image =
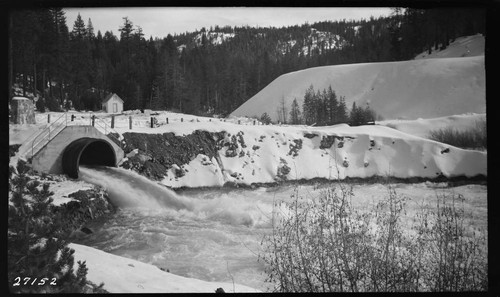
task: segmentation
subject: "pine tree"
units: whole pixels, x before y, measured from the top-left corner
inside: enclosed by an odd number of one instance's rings
[[[340,98],[338,109],[337,112],[337,119],[338,123],[347,123],[349,120],[348,114],[347,112],[347,108],[344,95],[343,97],[342,95]]]
[[[364,110],[363,111],[363,117],[364,123],[371,122],[375,121],[376,117],[376,113],[371,109],[369,103],[367,102]]]
[[[260,120],[261,122],[267,125],[269,125],[272,121],[269,115],[265,112],[261,115]]]
[[[339,101],[338,103],[337,97],[335,92],[330,85],[327,92],[328,106],[328,124],[332,125],[338,123],[338,118],[337,120],[338,115]]]
[[[354,101],[350,112],[349,120],[351,125],[357,125],[357,124],[359,120],[358,116],[358,112],[357,107],[355,102]]]
[[[92,24],[91,19],[89,18],[86,31],[86,38],[89,40],[94,40],[95,36],[94,32],[94,28]]]
[[[84,39],[87,35],[87,31],[85,27],[85,24],[83,20],[80,15],[81,14],[78,14],[73,26],[73,29],[71,33],[71,37],[74,39],[80,40]]]
[[[316,111],[314,105],[314,90],[313,85],[309,85],[311,86],[306,90],[305,96],[304,94],[303,109],[303,114],[304,122],[308,125],[310,125],[316,123]]]
[[[14,205],[9,205],[8,230],[8,269],[9,285],[11,292],[20,293],[76,293],[83,292],[87,282],[86,278],[87,270],[85,262],[78,262],[78,270],[75,276],[74,271],[74,251],[68,247],[68,243],[64,240],[66,232],[61,221],[61,215],[54,210],[51,197],[54,193],[49,190],[49,183],[42,184],[37,180],[33,180],[26,174],[29,169],[23,161],[19,161],[17,165],[17,174],[10,170],[10,176],[12,196],[11,200]],[[25,277],[30,277],[29,285],[16,285],[16,283],[25,283]],[[102,290],[102,283],[98,290]],[[35,284],[31,283],[36,279]]]
[[[291,106],[290,116],[290,120],[291,124],[296,125],[301,124],[301,115],[300,108],[297,102],[297,100],[295,97],[294,99]]]

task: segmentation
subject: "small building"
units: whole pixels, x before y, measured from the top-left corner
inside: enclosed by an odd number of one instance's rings
[[[110,93],[112,94],[107,95],[102,102],[102,110],[108,113],[122,113],[123,111],[123,105],[124,101],[115,93]]]

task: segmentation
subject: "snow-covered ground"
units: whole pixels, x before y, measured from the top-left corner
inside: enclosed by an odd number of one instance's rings
[[[469,129],[474,128],[476,124],[486,120],[486,114],[478,114],[470,113],[466,114],[449,116],[427,119],[420,118],[415,120],[385,120],[376,123],[379,125],[383,125],[413,135],[425,138],[427,138],[431,131],[448,128],[452,128],[458,131],[465,131]]]
[[[234,111],[233,116],[260,116],[266,111],[273,120],[277,120],[277,109],[283,97],[286,105],[289,109],[295,97],[301,106],[305,93],[311,84],[316,91],[326,89],[331,86],[338,96],[344,96],[348,107],[355,101],[359,107],[369,103],[371,108],[386,119],[410,119],[439,117],[467,113],[486,113],[485,86],[484,37],[480,35],[456,39],[445,51],[432,53],[433,59],[419,59],[397,62],[365,63],[315,67],[285,74],[280,76]]]
[[[192,116],[167,112],[155,112],[159,127],[150,128],[150,114],[134,114],[132,129],[129,129],[129,116],[123,115],[117,116],[115,120],[115,131],[121,134],[128,132],[155,134],[171,132],[179,136],[190,134],[197,130],[212,132],[226,131],[225,142],[231,142],[232,136],[241,135],[244,145],[238,141],[234,157],[227,156],[226,152],[229,148],[225,146],[218,151],[218,159],[199,154],[188,164],[177,164],[187,172],[183,177],[176,177],[175,168],[171,168],[161,182],[165,185],[173,188],[186,187],[221,186],[228,182],[243,184],[262,183],[272,183],[280,179],[279,168],[289,167],[290,171],[281,177],[290,180],[321,178],[332,178],[384,176],[388,175],[401,178],[422,177],[432,178],[442,175],[447,177],[464,176],[487,175],[487,152],[466,150],[424,138],[429,130],[450,125],[454,127],[469,127],[486,115],[473,114],[434,119],[407,121],[386,121],[382,125],[351,127],[345,124],[321,127],[262,125],[257,122],[255,126],[252,119],[231,118],[227,120]],[[20,126],[12,126],[10,130],[20,134],[11,138],[11,143],[18,142],[25,137],[21,134],[30,135],[37,126],[27,126],[24,132]],[[90,114],[77,113],[74,124],[90,124]],[[111,119],[108,114],[95,114],[110,125]],[[47,115],[37,113],[37,120],[43,125]],[[330,138],[330,143],[325,145],[326,138]],[[165,124],[168,116],[170,124]]]
[[[222,288],[226,293],[259,292],[259,290],[238,284],[215,282],[209,282],[196,279],[183,277],[164,271],[153,265],[144,263],[131,259],[110,254],[87,246],[76,244],[70,244],[69,247],[75,250],[75,272],[78,267],[76,261],[85,261],[88,269],[87,279],[97,284],[104,282],[106,290],[111,293],[215,293],[217,288]]]

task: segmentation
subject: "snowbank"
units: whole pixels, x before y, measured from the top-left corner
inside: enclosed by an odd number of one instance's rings
[[[344,96],[349,109],[354,101],[359,107],[369,103],[371,108],[386,119],[394,119],[401,118],[408,119],[440,117],[471,112],[478,113],[486,113],[485,86],[484,38],[481,34],[459,38],[446,49],[429,55],[423,53],[414,60],[397,62],[367,63],[351,64],[317,67],[289,73],[280,76],[230,114],[236,116],[260,116],[266,111],[273,120],[277,121],[277,109],[283,97],[289,110],[294,98],[302,106],[305,91],[313,84],[315,91],[326,89],[331,86],[338,96]]]
[[[349,177],[367,178],[373,176],[391,176],[401,178],[421,177],[432,178],[443,176],[448,177],[486,175],[487,154],[484,152],[465,150],[412,135],[385,126],[363,126],[357,127],[341,126],[314,128],[303,128],[268,126],[262,126],[258,129],[248,126],[224,126],[228,140],[233,135],[241,134],[246,147],[236,141],[237,147],[234,152],[228,153],[229,147],[225,145],[219,152],[219,160],[200,155],[189,163],[182,166],[186,173],[181,177],[176,177],[172,169],[161,183],[171,187],[220,186],[228,182],[239,184],[270,183],[282,180],[294,180],[320,178],[333,179]]]
[[[242,285],[229,283],[211,282],[179,276],[161,270],[158,267],[131,259],[118,256],[111,254],[86,246],[72,243],[68,246],[75,250],[75,272],[78,267],[77,261],[86,261],[86,265],[88,269],[87,279],[96,284],[104,282],[106,290],[111,293],[198,293],[202,292],[209,293],[215,293],[216,288],[223,288],[226,293],[233,292],[259,292],[258,290]]]
[[[486,120],[486,114],[477,114],[471,113],[467,114],[450,116],[429,119],[405,120],[389,120],[377,122],[377,124],[386,126],[413,135],[426,138],[428,137],[431,131],[448,128],[452,128],[458,131],[465,131],[475,127],[476,124]]]
[[[286,105],[289,109],[295,97],[299,105],[302,106],[305,92],[312,84],[315,91],[326,89],[331,86],[338,96],[344,96],[349,109],[354,101],[359,107],[369,103],[371,108],[386,119],[404,118],[409,119],[439,117],[469,112],[482,113],[486,112],[485,87],[485,71],[484,56],[477,57],[425,59],[398,62],[368,63],[316,67],[286,74],[279,77],[235,110],[231,115],[236,116],[260,116],[266,111],[273,120],[278,120],[276,111],[283,97]]]

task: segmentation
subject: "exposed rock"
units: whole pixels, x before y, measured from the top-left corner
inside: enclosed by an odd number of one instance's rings
[[[298,156],[298,152],[302,147],[302,139],[295,139],[293,140],[294,144],[290,144],[289,146],[290,148],[290,152],[289,150],[288,155],[292,155],[294,157]]]
[[[12,100],[12,117],[14,124],[36,124],[35,116],[34,111],[34,106],[33,101],[29,99],[24,97],[14,97]]]
[[[19,147],[22,145],[18,144],[13,144],[15,145],[9,145],[9,158],[15,156],[15,155],[19,149]]]
[[[349,168],[349,161],[346,159],[345,159],[342,164],[343,166],[347,168],[348,166]]]
[[[441,150],[441,154],[448,153],[450,152],[450,149],[448,148]]]
[[[69,194],[68,197],[74,199],[74,200],[55,208],[56,213],[60,214],[60,218],[64,223],[65,231],[72,232],[76,230],[84,234],[89,234],[93,232],[88,228],[84,227],[85,224],[90,221],[112,213],[116,210],[110,202],[106,192],[101,188],[92,188],[94,189],[82,190]]]
[[[335,139],[338,139],[339,141],[343,141],[345,137],[332,135],[326,135],[328,136],[323,136],[320,143],[320,149],[324,149],[331,148],[335,141]]]
[[[305,136],[303,137],[311,139],[320,135],[312,133],[307,133],[303,135]]]
[[[287,175],[290,173],[291,169],[287,164],[286,160],[285,160],[282,158],[280,158],[280,165],[278,166],[277,173],[277,178],[281,180],[287,180]]]

